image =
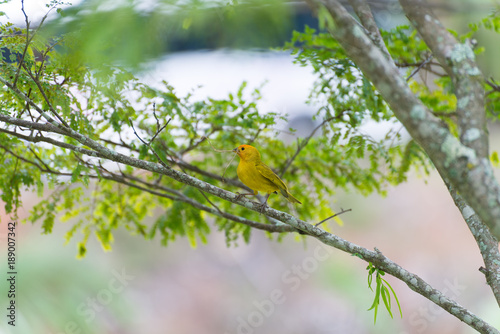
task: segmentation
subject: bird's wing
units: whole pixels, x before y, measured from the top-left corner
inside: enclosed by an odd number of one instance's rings
[[[286,185],[284,183],[268,166],[263,163],[259,163],[261,164],[256,164],[256,168],[259,173],[263,176],[270,181],[280,189],[287,189]]]

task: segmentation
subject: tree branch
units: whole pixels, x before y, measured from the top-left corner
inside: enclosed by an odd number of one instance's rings
[[[488,92],[488,95],[494,92],[500,92],[500,85],[496,83],[494,79],[492,78],[488,79],[485,79],[485,81],[492,89],[492,90]]]
[[[251,220],[224,212],[217,208],[214,209],[196,201],[175,190],[165,187],[148,183],[138,178],[131,177],[124,174],[120,175],[111,172],[99,167],[101,175],[99,176],[91,174],[87,176],[93,179],[97,179],[101,178],[129,186],[151,194],[156,196],[186,203],[198,209],[253,228],[273,233],[296,232],[296,229],[287,225],[275,225],[259,223]],[[36,158],[42,163],[44,167],[33,161],[12,151],[0,143],[0,148],[14,157],[24,162],[32,165],[39,169],[42,173],[52,174],[60,176],[72,176],[72,173],[59,172],[52,169],[48,166],[32,151]],[[163,192],[151,190],[150,188],[157,188],[172,193],[176,196],[169,195]],[[126,180],[127,178],[144,184],[146,186],[141,186]],[[93,166],[81,159],[82,163],[92,168]]]
[[[450,313],[482,333],[500,333],[475,315],[432,287],[418,276],[407,271],[386,257],[381,253],[368,250],[316,227],[287,213],[266,207],[262,213],[286,224],[293,228],[298,229],[328,245],[357,256],[405,282],[413,290],[432,301]],[[220,198],[245,207],[256,212],[262,212],[261,204],[249,201],[245,198],[237,200],[238,195],[197,179],[162,164],[145,161],[130,157],[108,149],[95,141],[80,134],[69,128],[69,136],[103,155],[106,159],[164,175],[185,184],[189,185]],[[33,122],[20,120],[9,116],[0,114],[0,120],[12,124],[20,123],[29,128],[34,128],[36,125],[26,126]],[[216,209],[204,206],[196,202],[192,204],[216,215],[222,215]],[[281,225],[273,225],[261,224],[267,228],[280,229]],[[233,217],[243,222],[245,218]],[[53,128],[58,128],[52,125],[46,124]],[[223,213],[223,217],[228,217]]]
[[[388,50],[380,33],[380,31],[376,23],[372,12],[368,3],[364,0],[348,0],[353,9],[356,14],[360,20],[362,25],[367,31],[368,35],[371,39],[379,48],[385,55],[388,60],[393,61],[391,56]]]
[[[203,170],[194,165],[188,163],[178,157],[171,156],[167,156],[167,163],[170,164],[179,166],[182,169],[188,170],[196,173],[222,182],[248,191],[252,191],[242,183],[236,179],[232,179],[222,178],[220,175]],[[120,143],[112,141],[108,139],[101,138],[101,141],[116,146],[125,148],[131,151],[139,152],[139,150],[134,148],[126,143]],[[166,149],[163,142],[160,142],[160,145]]]
[[[99,158],[106,158],[98,152],[69,144],[46,137],[42,136],[28,136],[15,132],[0,128],[0,132],[15,136],[26,141],[35,142],[46,142],[53,145],[64,148],[83,154]],[[60,130],[57,126],[53,126],[52,124],[32,122],[0,114],[0,121],[10,124],[39,131],[59,134],[65,136],[65,132]],[[240,188],[249,190],[250,189],[238,181],[233,179],[224,179],[219,175],[205,171],[193,165],[187,163],[182,160],[167,160],[168,163],[172,163],[186,169],[207,177],[212,178],[237,187]],[[132,150],[131,146],[118,145]],[[111,142],[114,146],[117,143]],[[109,141],[104,140],[104,141],[109,143]]]
[[[19,65],[15,77],[11,86],[17,88],[16,84],[19,77],[21,68],[24,68],[33,81],[37,86],[45,101],[49,107],[51,111],[56,117],[65,127],[69,127],[69,126],[53,107],[45,92],[41,86],[39,79],[38,73],[35,79],[35,77],[30,69],[26,65],[24,61],[28,48],[35,36],[38,31],[42,26],[49,14],[55,7],[54,5],[46,12],[38,26],[30,37],[30,22],[27,14],[24,8],[24,0],[21,0],[21,9],[23,14],[25,18],[26,30],[26,41],[23,53],[21,59],[19,59]],[[40,70],[40,74],[43,65],[42,63]]]
[[[485,270],[480,271],[485,274],[487,283],[492,290],[497,302],[500,308],[500,254],[498,241],[490,232],[486,225],[479,218],[474,211],[448,182],[446,182],[450,193],[456,205],[459,209],[477,243],[486,267]]]
[[[10,89],[25,101],[29,105],[33,106],[39,113],[43,117],[52,125],[52,127],[47,124],[41,124],[36,122],[26,123],[28,121],[20,120],[21,122],[14,123],[6,122],[7,123],[18,125],[32,129],[39,129],[37,130],[52,132],[64,135],[68,135],[68,128],[66,128],[62,125],[58,123],[46,113],[25,94],[16,87],[12,86],[8,81],[1,77],[0,78],[0,82],[4,83]],[[238,181],[230,179],[225,179],[215,174],[204,171],[179,159],[179,161],[174,161],[178,166],[195,172],[221,181],[243,189],[249,190],[250,189]],[[119,145],[131,149],[129,145],[122,145],[108,141],[106,142],[111,143],[114,145]],[[97,156],[97,152],[93,153]]]
[[[289,225],[273,225],[260,223],[241,217],[224,212],[217,208],[213,208],[200,203],[182,194],[180,196],[176,197],[155,191],[135,184],[130,182],[126,181],[124,177],[120,177],[115,174],[111,176],[104,176],[104,178],[145,191],[156,196],[167,198],[176,201],[183,202],[203,211],[210,213],[217,216],[222,217],[235,222],[249,226],[253,228],[273,233],[294,232],[297,230]]]
[[[500,186],[494,176],[489,159],[483,158],[471,148],[460,142],[438,118],[433,115],[411,91],[397,69],[383,54],[364,33],[353,18],[338,1],[331,0],[322,2],[318,0],[309,0],[311,5],[316,11],[319,6],[325,6],[332,16],[336,24],[328,27],[329,31],[343,47],[348,55],[357,65],[374,85],[410,134],[426,152],[441,175],[446,176],[463,197],[474,209],[481,219],[491,230],[496,237],[500,239]]]
[[[304,147],[307,145],[310,140],[320,128],[324,126],[327,123],[335,119],[339,119],[340,118],[344,115],[344,111],[342,111],[339,115],[330,117],[326,119],[320,124],[315,128],[313,130],[309,135],[309,136],[305,138],[299,143],[296,151],[294,155],[286,161],[282,169],[279,173],[279,176],[282,177],[286,171],[296,158]]]
[[[69,128],[57,122],[49,115],[43,110],[30,98],[16,87],[12,85],[9,81],[0,76],[0,81],[4,84],[12,91],[18,96],[27,102],[27,103],[35,108],[43,118],[45,118],[48,122],[56,127],[60,130],[59,133],[62,134],[66,134],[69,129]]]
[[[61,124],[67,128],[69,128],[69,126],[66,122],[59,114],[52,105],[41,84],[38,78],[34,76],[32,72],[27,70],[25,66],[26,71],[36,85],[44,100],[47,104],[49,108],[53,115],[55,115],[57,119],[61,122]]]
[[[97,152],[89,150],[70,144],[66,143],[50,138],[42,136],[34,136],[30,135],[30,136],[23,135],[19,133],[3,129],[0,128],[0,132],[19,138],[23,140],[35,143],[40,142],[44,142],[48,143],[52,145],[71,150],[75,152],[95,157],[100,158],[105,158]]]
[[[433,56],[431,55],[416,68],[406,79],[406,81],[408,81],[414,76],[427,64],[432,60]]]
[[[328,30],[343,47],[348,55],[357,65],[374,85],[414,139],[423,147],[442,176],[449,179],[451,183],[471,206],[496,237],[500,237],[500,187],[494,176],[488,159],[484,159],[471,148],[463,144],[452,135],[449,131],[421,102],[411,91],[393,63],[387,60],[383,53],[359,27],[352,17],[338,1],[332,0],[319,1],[315,0],[309,0],[311,6],[315,11],[321,6],[326,7],[335,22],[328,25]],[[439,305],[482,333],[499,332],[484,322],[472,324],[463,314],[454,313],[452,308]],[[436,297],[432,297],[432,301],[436,302]]]
[[[29,33],[30,23],[27,15],[24,9],[24,0],[21,0],[21,10],[25,18],[26,30],[26,34],[25,36],[26,40],[24,48],[23,53],[20,59],[18,59],[18,67],[13,82],[13,86],[15,87],[19,78],[26,54],[30,44],[34,36],[30,37]]]
[[[466,146],[474,149],[479,158],[484,158],[488,156],[488,140],[486,124],[486,116],[484,110],[484,97],[483,76],[476,63],[474,53],[468,42],[460,43],[455,38],[441,23],[435,16],[425,0],[400,0],[403,9],[410,21],[441,64],[452,80],[455,94],[457,99],[457,110],[461,142]]]
[[[351,209],[345,209],[345,210],[341,208],[341,211],[331,216],[326,218],[319,222],[313,225],[316,227],[317,227],[327,221],[331,219],[347,212],[349,212],[353,210]]]
[[[3,150],[19,160],[20,160],[26,163],[33,165],[41,171],[44,172],[50,173],[54,172],[53,174],[62,175],[63,175],[63,173],[55,172],[51,170],[49,169],[44,168],[35,162],[32,161],[14,152],[7,147],[1,144],[0,145],[0,149],[4,149]]]

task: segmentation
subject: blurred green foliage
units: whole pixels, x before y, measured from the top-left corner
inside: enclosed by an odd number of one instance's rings
[[[212,49],[223,47],[240,48],[267,48],[277,45],[287,37],[291,27],[290,7],[284,1],[278,0],[267,1],[257,0],[241,2],[191,0],[187,1],[160,0],[146,4],[131,0],[122,1],[118,4],[112,0],[95,0],[83,2],[60,13],[64,16],[47,24],[43,32],[48,36],[78,32],[74,38],[78,38],[78,56],[95,65],[109,63],[132,67],[143,65],[148,61],[156,58],[171,50]]]
[[[470,31],[462,36],[462,39],[471,39],[483,29],[494,32],[499,35],[500,31],[500,6],[497,4],[495,9],[489,15],[478,22],[473,22],[469,24]],[[485,81],[485,88],[487,93],[486,108],[487,116],[494,121],[500,118],[500,83],[492,77]],[[485,47],[481,46],[475,46],[475,54],[480,54],[486,51]]]

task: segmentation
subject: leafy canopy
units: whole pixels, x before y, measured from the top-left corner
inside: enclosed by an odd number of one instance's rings
[[[8,24],[0,25],[2,55],[0,76],[9,82],[44,111],[57,115],[73,129],[113,150],[148,161],[157,161],[157,156],[133,133],[132,124],[140,137],[148,141],[156,135],[158,128],[170,120],[168,127],[157,135],[151,145],[165,163],[211,184],[236,192],[243,190],[236,178],[235,163],[229,167],[225,181],[221,176],[232,155],[215,152],[201,137],[206,136],[216,148],[231,149],[244,142],[259,147],[265,162],[278,173],[285,171],[284,179],[304,205],[285,208],[286,202],[278,196],[270,197],[270,205],[297,213],[303,220],[318,221],[332,214],[332,203],[336,190],[356,191],[366,195],[375,192],[383,194],[388,185],[404,182],[412,165],[428,172],[429,162],[417,142],[403,138],[404,129],[372,85],[329,34],[308,27],[302,32],[295,32],[283,49],[292,54],[298,66],[309,66],[318,78],[307,101],[317,109],[314,119],[323,126],[314,135],[287,145],[278,138],[285,129],[277,123],[288,119],[286,114],[266,113],[259,110],[260,90],[244,83],[222,99],[196,99],[191,95],[181,95],[167,82],[156,88],[139,81],[130,69],[141,60],[136,49],[143,50],[150,56],[158,53],[153,44],[124,49],[120,39],[114,39],[117,29],[129,27],[134,30],[133,40],[145,43],[144,35],[155,36],[165,28],[163,24],[175,24],[168,31],[179,29],[185,33],[193,33],[205,18],[202,9],[184,14],[181,20],[167,20],[175,16],[175,12],[163,12],[161,21],[157,16],[160,11],[140,13],[140,21],[128,22],[137,16],[128,6],[113,14],[127,19],[115,26],[117,16],[107,22],[98,33],[90,22],[107,13],[97,11],[96,16],[84,16],[76,11],[60,12],[66,25],[49,24],[49,29],[29,30]],[[158,238],[164,246],[180,237],[187,237],[193,246],[205,240],[212,229],[223,231],[229,245],[241,238],[248,243],[252,227],[199,209],[203,205],[254,221],[273,224],[257,213],[201,192],[174,180],[128,166],[113,163],[66,148],[70,145],[83,147],[67,136],[33,131],[3,123],[0,130],[0,193],[7,212],[16,215],[21,205],[21,191],[34,191],[45,198],[35,205],[27,220],[41,225],[43,233],[50,233],[56,221],[71,222],[65,239],[78,238],[78,256],[85,256],[87,240],[94,235],[106,250],[111,249],[114,231],[121,227],[150,240]],[[452,93],[450,81],[434,63],[420,69],[424,74],[438,74],[431,87],[414,75],[409,84],[426,105],[452,129],[456,128],[453,112],[456,100]],[[406,76],[410,76],[429,56],[429,50],[413,29],[403,26],[382,34],[389,51]],[[40,113],[14,90],[3,84],[0,88],[0,113],[32,121],[41,121]],[[232,6],[207,9],[211,16],[216,9],[231,17],[230,26],[236,24],[243,13]],[[387,130],[384,136],[375,139],[364,131],[366,124],[378,124]],[[497,118],[498,91],[488,95],[490,115]],[[480,23],[487,28],[498,29],[495,17]],[[471,34],[479,29],[479,24],[471,27]],[[155,15],[156,20],[146,20],[147,15]],[[67,145],[55,145],[54,140]]]

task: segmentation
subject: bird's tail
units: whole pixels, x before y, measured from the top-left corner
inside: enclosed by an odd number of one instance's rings
[[[290,202],[293,203],[303,204],[301,202],[292,195],[291,194],[288,190],[288,189],[284,188],[286,189],[280,189],[281,194]]]

